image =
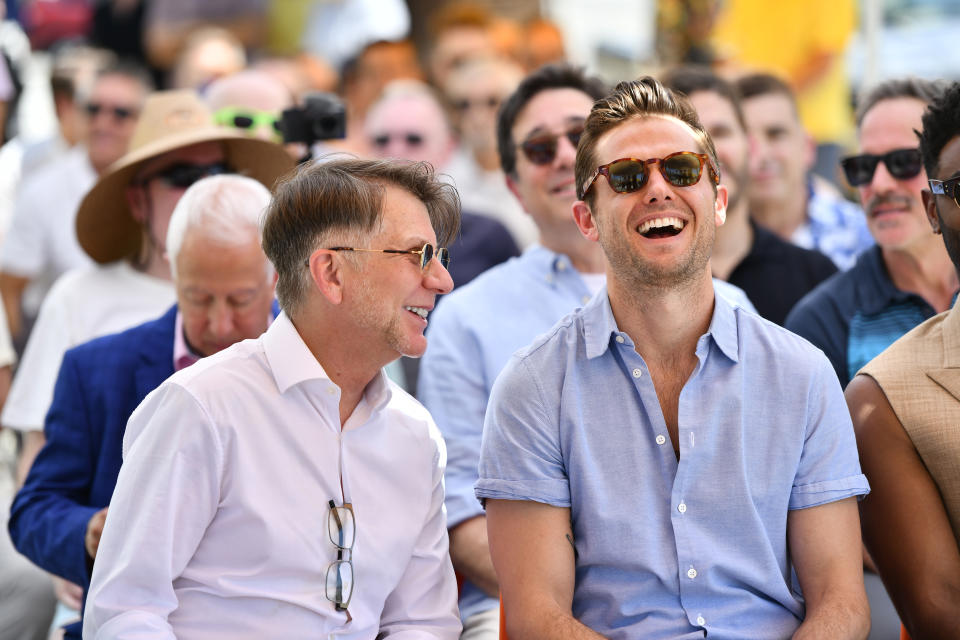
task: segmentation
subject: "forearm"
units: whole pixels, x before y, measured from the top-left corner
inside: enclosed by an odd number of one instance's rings
[[[865,640],[870,630],[869,606],[865,599],[847,597],[839,595],[833,597],[826,595],[822,605],[813,610],[808,609],[805,619],[793,636],[793,640]]]
[[[450,541],[450,555],[455,570],[464,578],[478,587],[491,597],[498,597],[499,587],[489,550],[486,526],[486,518],[482,516],[477,516],[461,523],[449,531]]]
[[[525,609],[517,615],[512,616],[508,607],[504,607],[503,613],[506,617],[506,626],[509,637],[513,640],[596,640],[605,638],[592,630],[575,619],[569,611],[564,611],[557,607],[547,604],[531,609]]]

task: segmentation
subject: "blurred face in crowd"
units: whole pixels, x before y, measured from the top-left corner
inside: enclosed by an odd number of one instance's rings
[[[386,97],[372,107],[365,122],[366,139],[371,153],[374,157],[403,159],[429,162],[439,171],[446,165],[454,148],[454,142],[441,106],[429,94],[411,93]]]
[[[733,104],[726,98],[712,91],[698,91],[691,94],[690,99],[704,127],[714,142],[720,164],[721,181],[728,189],[728,211],[735,210],[746,190],[749,179],[749,142],[746,132],[737,117]]]
[[[867,220],[867,225],[877,244],[886,249],[905,249],[918,242],[930,239],[931,234],[922,200],[921,191],[928,186],[926,173],[921,167],[916,176],[902,179],[893,176],[884,162],[879,162],[869,183],[857,187]],[[924,102],[915,98],[904,97],[880,101],[864,115],[859,132],[859,154],[883,155],[893,150],[918,148],[918,139],[914,132],[922,129],[921,115],[927,107]]]
[[[293,106],[293,96],[280,81],[261,71],[248,70],[214,81],[206,92],[206,101],[214,115],[214,119],[218,124],[235,128],[252,137],[270,141],[280,141],[281,137],[276,125],[283,110]]]
[[[176,282],[177,298],[187,342],[194,351],[203,356],[208,356],[244,339],[257,337],[265,331],[269,322],[276,278],[261,248],[256,229],[250,229],[248,241],[236,244],[223,242],[203,232],[202,228],[194,228],[187,231],[177,257]]]
[[[94,85],[89,97],[82,107],[88,118],[87,137],[87,149],[91,163],[98,172],[102,172],[126,152],[141,109],[146,96],[144,89],[140,83],[133,79],[119,74],[111,74],[99,78]]]
[[[494,55],[496,51],[494,43],[489,31],[479,26],[460,25],[447,28],[439,34],[430,55],[430,72],[436,86],[445,86],[449,78],[449,74],[456,68],[471,59]]]
[[[503,100],[511,94],[523,77],[522,72],[519,67],[505,61],[483,60],[465,64],[451,73],[446,88],[446,93],[460,138],[461,143],[475,152],[488,152],[496,149],[496,120],[498,108]]]
[[[543,90],[528,101],[516,118],[511,130],[513,143],[518,146],[515,175],[507,177],[508,186],[540,228],[573,226],[572,204],[577,200],[574,171],[576,147],[569,138],[578,139],[594,101],[588,94],[572,88]],[[532,160],[522,147],[526,143],[539,147],[555,145],[555,152],[544,162],[537,162],[536,156]]]
[[[813,163],[815,150],[812,141],[804,130],[792,103],[787,96],[776,93],[768,93],[742,100],[742,106],[752,144],[750,163],[750,201],[766,205],[786,202],[798,198],[806,199],[806,175]]]
[[[194,182],[205,176],[227,172],[223,150],[218,142],[205,142],[174,150],[151,159],[142,166],[127,192],[128,199],[133,217],[145,228],[150,245],[162,255],[165,249],[165,240],[169,223],[173,210],[187,188]]]

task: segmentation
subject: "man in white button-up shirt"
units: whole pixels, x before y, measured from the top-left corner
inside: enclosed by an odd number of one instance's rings
[[[382,374],[382,367],[400,355],[420,356],[427,345],[422,332],[436,296],[452,289],[444,246],[456,231],[460,211],[452,188],[436,181],[428,165],[342,159],[306,167],[280,186],[265,218],[262,244],[278,273],[277,295],[284,312],[260,339],[242,342],[175,375],[146,399],[130,419],[124,442],[124,461],[97,556],[85,616],[85,638],[421,638],[456,639],[460,631],[455,580],[448,554],[442,480],[445,458],[443,443],[427,411]]]

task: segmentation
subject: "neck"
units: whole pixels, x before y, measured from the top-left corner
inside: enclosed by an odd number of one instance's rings
[[[483,149],[474,149],[473,156],[475,161],[483,170],[488,172],[498,170],[501,168],[499,153],[496,148],[487,148]]]
[[[582,236],[576,227],[563,229],[540,227],[540,244],[553,252],[565,255],[569,258],[573,267],[580,273],[603,273],[606,268],[606,260],[599,243],[589,241]]]
[[[808,199],[804,188],[802,198],[798,198],[783,200],[756,200],[749,202],[750,214],[757,223],[789,242],[798,228],[807,221],[807,203]]]
[[[346,337],[355,334],[354,329],[337,322],[331,315],[305,307],[302,311],[294,315],[290,319],[308,348],[334,384],[338,386],[341,392],[339,409],[341,428],[347,421],[361,400],[367,386],[379,374],[380,370],[387,362],[375,362],[363,356],[363,349],[357,347],[354,341],[347,339],[331,339],[331,336]]]
[[[931,234],[929,238],[903,249],[882,249],[883,260],[892,281],[898,289],[922,296],[938,313],[949,309],[952,298],[960,286],[956,271],[939,236]]]
[[[734,208],[728,208],[725,223],[717,228],[711,260],[713,275],[722,280],[727,280],[736,268],[749,253],[754,241],[754,232],[750,223],[745,201],[741,198]]]
[[[715,299],[709,268],[701,276],[687,283],[668,288],[655,287],[639,288],[633,284],[608,276],[608,293],[613,313],[619,328],[631,337],[637,350],[647,363],[669,361],[693,357],[697,341],[709,328]]]
[[[135,260],[130,261],[133,268],[148,275],[161,279],[170,281],[172,278],[170,271],[169,264],[159,251],[152,249],[145,250],[146,255],[142,255]]]

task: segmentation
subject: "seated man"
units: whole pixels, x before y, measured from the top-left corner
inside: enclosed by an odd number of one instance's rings
[[[306,165],[280,185],[263,222],[263,247],[278,272],[277,296],[284,311],[260,339],[237,344],[169,378],[130,417],[124,440],[124,458],[94,567],[84,620],[84,637],[269,638],[357,637],[457,639],[461,628],[456,607],[456,583],[449,557],[443,503],[444,444],[427,411],[386,377],[381,368],[401,355],[420,356],[426,348],[425,319],[437,296],[452,289],[445,245],[457,231],[459,205],[453,188],[436,180],[428,164],[344,159]]]
[[[833,365],[841,384],[845,386],[857,371],[905,333],[936,314],[950,308],[960,284],[943,244],[930,230],[920,193],[928,184],[914,132],[921,128],[921,115],[931,101],[941,93],[941,88],[928,81],[913,78],[887,81],[870,90],[857,108],[859,153],[842,161],[848,183],[857,188],[865,211],[867,224],[877,244],[863,252],[850,270],[832,276],[800,300],[788,316],[784,326],[822,349]]]
[[[12,507],[9,530],[17,548],[42,568],[87,588],[101,532],[121,464],[121,446],[128,417],[147,394],[176,371],[235,342],[261,335],[272,317],[273,292],[276,277],[259,243],[259,218],[271,198],[266,188],[250,178],[230,175],[202,179],[184,193],[172,215],[166,242],[177,294],[177,304],[159,318],[120,333],[96,339],[67,351],[60,371],[52,405],[45,424],[46,441]],[[80,638],[80,622],[68,626],[66,637]]]
[[[960,309],[956,303],[950,311],[939,314],[909,332],[864,367],[845,391],[853,418],[863,468],[874,490],[860,505],[864,539],[903,622],[913,639],[954,637],[960,626],[956,603],[960,587],[960,475],[957,468],[960,451]],[[922,193],[928,219],[935,233],[941,235],[958,277],[960,269],[960,84],[954,84],[942,97],[932,103],[923,116],[920,146],[931,190]]]
[[[859,523],[854,497],[869,491],[860,469],[849,415],[836,379],[822,353],[794,335],[725,301],[711,281],[710,255],[716,226],[723,223],[728,192],[720,182],[716,151],[690,103],[649,77],[622,84],[592,107],[577,150],[575,219],[583,235],[600,245],[608,261],[606,289],[514,356],[494,384],[486,417],[476,493],[486,504],[490,547],[511,638],[672,638],[751,639],[866,638],[869,622],[861,565]]]

